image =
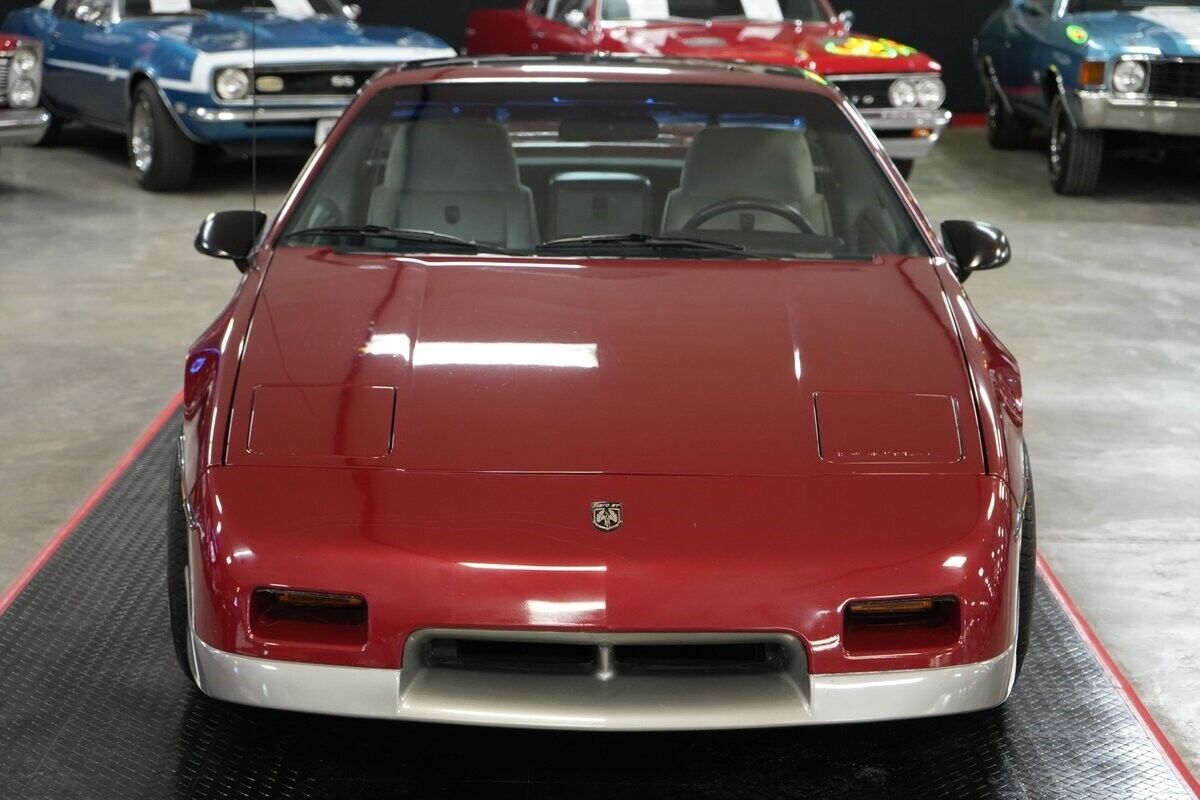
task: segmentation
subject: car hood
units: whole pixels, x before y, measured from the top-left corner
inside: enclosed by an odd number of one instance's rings
[[[1075,15],[1070,18],[1073,23],[1082,26],[1090,36],[1090,48],[1106,55],[1131,52],[1153,56],[1186,57],[1200,56],[1200,6],[1185,7],[1149,7],[1135,13],[1102,12]]]
[[[691,24],[671,23],[651,23],[642,27],[616,28],[610,34],[635,51],[662,56],[745,61],[811,69],[823,74],[879,73],[936,71],[940,69],[929,57],[911,48],[889,40],[856,33],[844,37],[837,26],[822,24],[714,21]]]
[[[226,459],[227,464],[378,466],[418,471],[790,476],[857,472],[982,473],[980,438],[961,347],[937,274],[929,259],[909,258],[857,262],[559,261],[499,258],[429,259],[337,255],[328,250],[287,248],[274,255],[253,315],[236,386]]]
[[[449,49],[445,42],[431,35],[406,27],[361,26],[344,19],[329,17],[297,19],[275,14],[210,13],[201,18],[177,17],[137,22],[158,35],[180,41],[197,50],[210,53],[247,50],[253,44],[260,49],[333,46],[385,47],[390,46]]]

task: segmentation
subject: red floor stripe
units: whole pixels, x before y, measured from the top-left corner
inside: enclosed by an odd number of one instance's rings
[[[1106,649],[1040,551],[1037,556],[1038,565],[1043,577],[1051,591],[1097,659],[1133,713],[1153,740],[1163,757],[1176,772],[1182,784],[1200,798],[1200,783],[1191,771],[1143,703],[1132,685]]]
[[[0,595],[0,614],[4,614],[20,594],[106,494],[135,461],[176,412],[182,401],[182,391],[176,394],[119,460],[100,483],[7,588]]]

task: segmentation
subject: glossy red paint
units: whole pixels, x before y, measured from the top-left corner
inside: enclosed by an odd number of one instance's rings
[[[653,21],[630,23],[601,20],[601,2],[592,3],[591,22],[586,31],[531,12],[533,0],[516,9],[474,11],[469,18],[465,51],[472,55],[530,55],[559,53],[602,54],[622,53],[676,58],[739,61],[812,70],[820,74],[833,75],[892,73],[940,73],[941,66],[927,55],[890,40],[846,30],[826,2],[824,22],[772,22],[739,20]]]
[[[927,237],[934,258],[880,258],[866,262],[628,261],[499,257],[391,257],[274,246],[291,211],[363,105],[391,86],[445,80],[527,80],[543,72],[571,80],[711,83],[835,94],[815,83],[757,71],[628,65],[501,64],[479,69],[459,65],[391,72],[368,87],[306,169],[229,306],[190,351],[186,391],[185,483],[198,524],[193,549],[196,632],[221,650],[277,659],[396,668],[407,635],[425,626],[623,631],[791,631],[803,639],[817,674],[965,664],[995,657],[1011,644],[1015,596],[1015,530],[1020,508],[1020,383],[1016,365],[971,309],[930,227],[894,171],[895,186]],[[249,595],[263,585],[361,595],[370,609],[368,644],[273,642],[249,635]],[[918,596],[956,596],[962,619],[957,641],[853,654],[841,645],[844,606],[852,599]],[[823,458],[821,436],[855,436],[855,420],[881,442],[873,457]],[[589,504],[600,499],[624,502],[625,524],[611,535],[592,528]],[[832,413],[821,428],[819,396],[836,396]],[[881,148],[870,145],[882,169],[891,169]],[[386,453],[378,452],[384,428],[392,434]],[[899,458],[888,451],[934,454]]]

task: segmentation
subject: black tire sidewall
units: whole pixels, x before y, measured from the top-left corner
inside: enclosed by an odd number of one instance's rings
[[[163,102],[153,83],[146,79],[136,87],[129,115],[127,138],[127,153],[131,169],[142,188],[152,191],[171,191],[185,188],[191,181],[195,159],[195,145],[180,129],[174,118]],[[133,109],[142,102],[146,103],[151,114],[153,155],[150,167],[142,173],[133,165]]]

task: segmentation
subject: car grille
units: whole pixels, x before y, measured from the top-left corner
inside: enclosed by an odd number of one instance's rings
[[[1186,61],[1155,61],[1151,63],[1149,93],[1152,97],[1166,99],[1187,99],[1200,100],[1200,60]]]
[[[643,675],[726,674],[754,672],[780,672],[787,668],[785,648],[777,642],[738,641],[689,644],[681,643],[645,643],[608,645],[546,641],[507,641],[503,639],[435,638],[425,642],[425,665],[433,668],[568,675],[592,674]]]
[[[861,79],[841,79],[833,82],[857,108],[863,109],[892,107],[887,95],[893,79],[867,78]]]
[[[0,56],[0,102],[4,102],[7,98],[9,75],[10,58],[6,57]]]
[[[319,70],[287,68],[272,69],[260,69],[256,76],[259,98],[263,100],[274,98],[298,99],[309,98],[352,97],[375,73],[375,68],[354,67],[345,69],[323,68]],[[275,84],[281,88],[271,91],[263,91],[264,84]]]

